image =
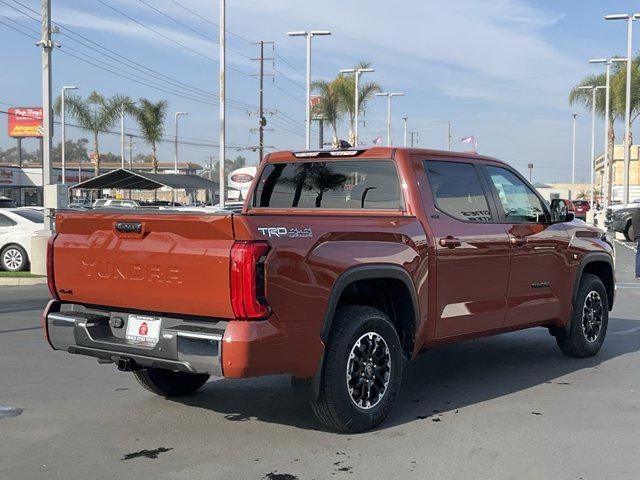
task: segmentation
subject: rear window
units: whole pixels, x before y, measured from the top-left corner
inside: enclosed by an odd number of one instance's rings
[[[404,206],[396,166],[392,160],[356,161],[322,161],[267,164],[263,170],[252,198],[251,205],[258,208],[344,209],[353,210],[364,209],[387,210],[403,210]]]
[[[37,223],[44,224],[44,216],[43,212],[41,212],[34,210],[17,210],[12,212],[13,213],[30,221],[33,223]]]

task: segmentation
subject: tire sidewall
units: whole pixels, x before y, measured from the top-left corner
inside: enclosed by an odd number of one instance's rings
[[[389,414],[401,384],[404,359],[401,344],[395,329],[391,322],[385,314],[377,309],[366,307],[347,307],[339,312],[336,320],[342,322],[348,322],[347,335],[330,339],[338,344],[330,351],[334,353],[325,366],[324,380],[332,385],[333,397],[332,399],[338,415],[350,431],[357,432],[370,429],[382,422]],[[391,360],[390,380],[382,400],[374,407],[366,410],[357,407],[350,397],[347,384],[346,373],[350,353],[354,345],[360,337],[369,332],[374,332],[382,336],[389,349]]]
[[[580,348],[588,356],[596,354],[600,349],[605,339],[608,325],[608,318],[609,308],[607,292],[601,280],[597,277],[593,275],[586,275],[581,282],[576,300],[572,322],[572,335]],[[586,338],[582,326],[582,319],[583,307],[586,297],[593,291],[597,292],[601,299],[603,304],[603,315],[601,328],[596,340],[590,343]]]
[[[25,270],[28,264],[28,260],[26,252],[23,248],[17,245],[10,245],[3,248],[0,252],[0,266],[3,270],[11,272],[16,272]],[[10,268],[5,264],[4,255],[11,250],[15,250],[19,252],[22,256],[22,263],[19,268],[16,269]]]

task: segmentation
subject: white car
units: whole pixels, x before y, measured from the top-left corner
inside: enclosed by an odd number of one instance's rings
[[[118,199],[105,198],[94,201],[92,208],[135,208],[140,207],[140,202],[135,200],[125,199]]]
[[[38,209],[25,207],[27,208],[4,208],[0,210],[0,269],[8,271],[19,271],[28,269],[31,249],[31,239],[35,232],[43,229],[44,217],[44,213]]]

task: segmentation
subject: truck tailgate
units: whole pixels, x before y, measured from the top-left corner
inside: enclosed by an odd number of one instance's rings
[[[55,287],[62,301],[143,311],[227,318],[233,318],[230,296],[230,253],[234,238],[232,214],[167,213],[163,212],[65,212],[56,214],[56,237],[53,252],[53,267]]]

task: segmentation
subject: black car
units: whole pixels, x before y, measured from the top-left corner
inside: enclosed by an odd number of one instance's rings
[[[609,223],[609,227],[612,231],[623,233],[628,241],[634,241],[635,235],[632,223],[633,215],[640,207],[640,206],[631,206],[610,211]]]
[[[12,199],[4,197],[0,197],[0,208],[14,208],[17,206],[15,201]]]

